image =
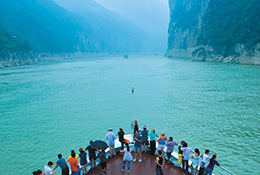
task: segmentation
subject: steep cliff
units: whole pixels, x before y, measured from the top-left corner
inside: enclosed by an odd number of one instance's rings
[[[195,30],[195,32],[184,33],[179,29],[186,25],[182,22],[180,26],[174,26],[173,30],[171,30],[171,22],[169,26],[169,43],[173,43],[173,46],[169,44],[167,55],[175,57],[179,55],[173,53],[173,49],[180,50],[184,50],[196,61],[206,61],[230,63],[253,64],[260,64],[260,22],[260,10],[259,12],[260,5],[259,0],[237,0],[239,1],[232,0],[228,1],[222,0],[209,0],[206,6],[202,3],[202,13],[195,15],[195,17],[203,20],[193,24],[193,28],[190,27],[189,31]],[[188,46],[182,43],[181,47],[178,46],[171,37],[172,33],[175,35],[181,36],[179,40],[185,40],[188,38],[190,41]],[[182,12],[186,16],[183,20],[187,20],[190,24],[194,22],[194,17],[187,12]],[[172,4],[183,3],[187,6],[188,1],[177,0],[177,1],[170,0],[170,8]],[[171,18],[174,18],[174,14],[179,13],[179,8],[173,8],[171,12],[172,13]],[[192,9],[199,9],[198,5],[188,5]],[[181,31],[180,33],[172,32],[172,31]],[[205,3],[207,1],[200,1]]]
[[[168,33],[168,48],[166,56],[171,57],[190,57],[192,52],[196,46],[197,40],[201,32],[202,18],[207,8],[208,0],[169,0],[170,14],[170,19]]]

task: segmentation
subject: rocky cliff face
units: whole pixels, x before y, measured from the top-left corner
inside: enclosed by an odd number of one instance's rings
[[[207,8],[208,0],[169,0],[170,14],[170,20],[168,32],[168,48],[166,56],[171,57],[190,57],[192,52],[196,46],[197,40],[201,32],[202,18]]]
[[[256,22],[260,20],[260,3],[256,0],[239,0],[237,1],[233,0],[227,1],[223,0],[197,1],[198,4],[182,0],[170,0],[169,3],[171,11],[171,21],[169,25],[169,36],[167,56],[170,57],[182,57],[184,53],[195,61],[205,61],[229,63],[249,64],[260,65],[260,23]],[[182,21],[188,21],[190,25],[181,22],[178,24],[174,18],[180,19],[178,14],[182,12]],[[191,9],[192,9],[198,13],[190,14]],[[178,9],[176,5],[181,3],[183,4]],[[189,10],[183,11],[184,6]]]

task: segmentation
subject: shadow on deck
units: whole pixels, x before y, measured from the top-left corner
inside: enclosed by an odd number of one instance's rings
[[[143,154],[142,160],[143,160],[141,163],[132,161],[130,165],[130,175],[155,175],[156,173],[155,169],[156,165],[156,155],[152,156],[149,154]],[[116,155],[116,156],[107,160],[107,174],[110,175],[122,175],[127,174],[127,167],[126,165],[125,172],[121,172],[122,167],[123,163],[121,155]],[[173,165],[173,163],[168,164],[166,160],[164,167],[163,166],[164,175],[182,175],[182,169],[177,167]],[[99,164],[98,167],[89,171],[87,175],[100,175],[102,172],[101,166]]]

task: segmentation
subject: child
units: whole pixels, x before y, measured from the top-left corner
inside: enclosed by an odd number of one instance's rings
[[[131,150],[128,143],[127,145],[126,143],[126,148],[124,148],[124,153],[123,162],[123,166],[121,171],[124,172],[126,162],[127,162],[127,166],[128,170],[127,172],[130,173],[130,163],[133,159],[132,155],[131,154]]]
[[[193,155],[192,155],[191,159],[193,159],[191,166],[191,174],[193,174],[193,167],[195,167],[195,171],[194,175],[198,174],[197,173],[197,169],[199,165],[200,153],[199,149],[197,148],[196,148]]]

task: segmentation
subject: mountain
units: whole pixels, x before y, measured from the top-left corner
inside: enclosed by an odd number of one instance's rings
[[[28,43],[27,43],[23,41],[19,38],[14,33],[10,33],[10,31],[5,31],[7,30],[0,29],[0,52],[9,51],[30,51],[31,49]]]
[[[258,0],[238,0],[236,1],[232,0],[228,1],[222,0],[200,0],[196,1],[190,0],[170,0],[169,3],[171,14],[171,19],[169,25],[168,36],[168,44],[167,57],[191,57],[196,61],[206,61],[232,63],[251,64],[260,64],[260,19],[260,4]]]
[[[96,0],[98,3],[112,11],[116,12],[116,13],[141,26],[148,35],[148,38],[146,38],[146,50],[150,52],[156,52],[165,53],[167,46],[167,32],[169,20],[169,8],[167,4],[168,0],[127,0],[129,1],[123,0]]]
[[[112,46],[116,49],[112,52],[124,52],[128,51],[133,52],[142,52],[144,45],[143,41],[147,35],[141,27],[137,25],[123,17],[105,8],[97,3],[93,0],[54,0],[56,3],[69,11],[81,16],[84,20],[88,22],[95,36],[98,40],[102,40],[102,46],[97,46],[106,52],[111,52],[104,46]]]
[[[13,0],[9,0],[7,1],[0,1],[0,28],[10,31],[17,34],[21,39],[25,41],[29,44],[33,51],[38,52],[75,52],[78,48],[82,51],[88,50],[82,46],[83,42],[80,42],[80,35],[86,35],[85,28],[79,24],[81,19],[73,14],[68,12],[54,3],[53,1],[49,0],[42,1],[40,0],[25,0],[21,1]]]
[[[96,17],[100,20],[95,21],[94,17],[99,15],[99,10],[86,12],[94,18],[88,19],[61,7],[51,0],[10,0],[6,1],[0,1],[0,28],[6,31],[9,31],[16,34],[23,41],[29,44],[30,48],[35,52],[62,53],[73,53],[77,52],[86,53],[113,53],[138,52],[142,50],[142,38],[145,34],[140,28],[125,21],[125,23],[119,23],[118,26],[110,27],[108,20],[112,21],[115,19],[109,18]],[[91,1],[87,1],[89,6],[93,6],[97,5]]]

